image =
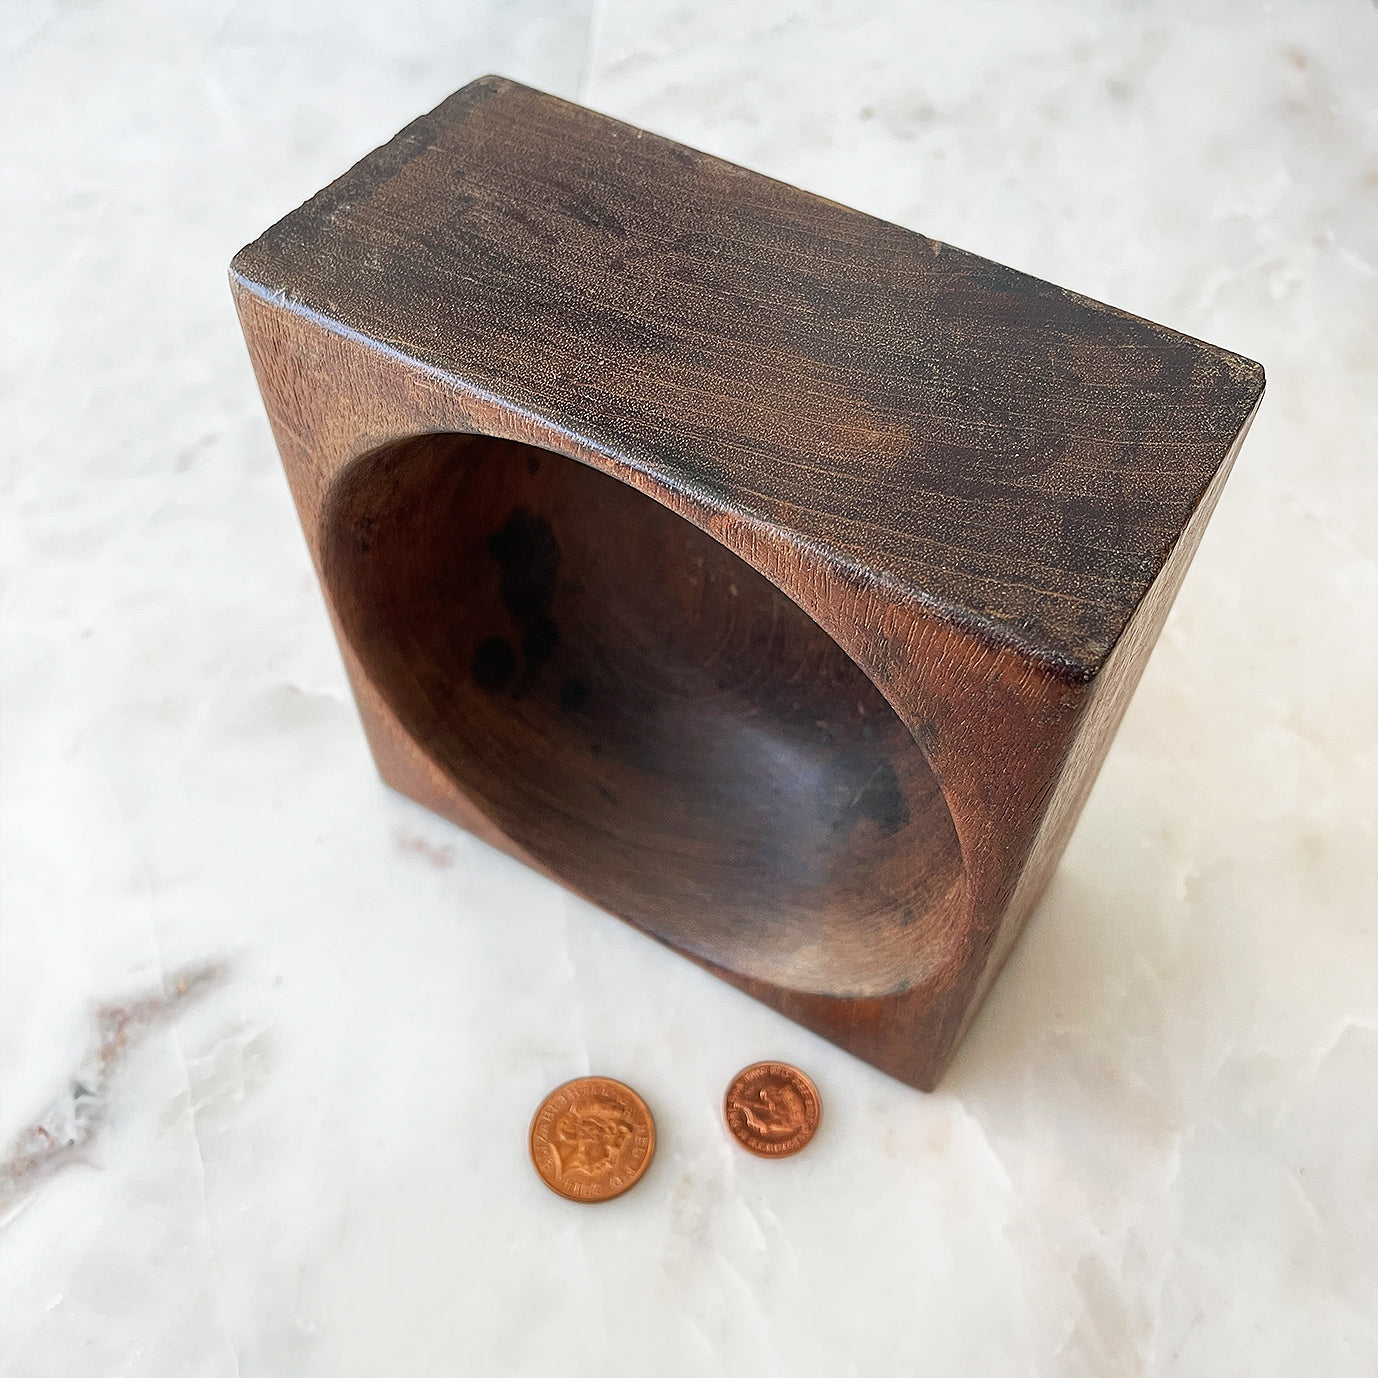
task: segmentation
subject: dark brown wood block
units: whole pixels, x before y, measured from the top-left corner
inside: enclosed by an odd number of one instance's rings
[[[379,769],[391,784],[906,1082],[933,1087],[1056,864],[1264,389],[1258,364],[971,255],[499,78],[480,79],[417,121],[235,257],[231,282],[258,378]]]

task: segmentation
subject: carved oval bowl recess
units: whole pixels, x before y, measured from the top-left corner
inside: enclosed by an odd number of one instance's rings
[[[375,448],[342,471],[326,504],[323,550],[327,586],[344,634],[375,689],[416,743],[508,839],[572,888],[681,950],[733,972],[798,991],[844,996],[878,996],[919,985],[941,968],[967,902],[962,852],[944,794],[921,747],[870,679],[827,633],[767,578],[698,527],[619,480],[551,451],[483,435],[433,434]]]

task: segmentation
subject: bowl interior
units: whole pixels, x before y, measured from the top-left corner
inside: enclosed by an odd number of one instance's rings
[[[856,996],[901,990],[933,971],[964,895],[962,855],[941,787],[912,735],[861,669],[794,601],[704,531],[616,478],[552,452],[488,437],[439,433],[372,451],[344,471],[326,508],[325,579],[345,634],[392,713],[438,765],[513,841],[579,892],[675,946],[726,968],[792,989]]]

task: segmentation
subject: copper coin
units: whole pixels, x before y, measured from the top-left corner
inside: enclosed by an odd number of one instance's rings
[[[544,1183],[560,1195],[576,1201],[601,1202],[622,1194],[640,1180],[649,1165],[655,1149],[655,1125],[646,1103],[629,1087],[610,1078],[591,1076],[569,1081],[548,1094],[532,1121],[529,1139],[531,1158]]]
[[[741,1145],[753,1153],[768,1158],[788,1156],[801,1150],[812,1138],[820,1122],[821,1106],[817,1089],[809,1077],[791,1065],[778,1062],[760,1062],[743,1069],[730,1083],[724,1099],[724,1116],[731,1132]]]

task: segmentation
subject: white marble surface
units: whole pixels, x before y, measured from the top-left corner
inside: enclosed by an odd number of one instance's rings
[[[0,748],[0,1373],[6,1378],[375,1375],[1370,1375],[1378,1371],[1378,779],[1378,11],[1364,0],[1156,5],[599,0],[467,3],[234,0],[15,0],[0,11],[3,629]],[[232,315],[223,270],[235,248],[453,87],[494,68],[1263,359],[1271,379],[1265,406],[1058,877],[941,1091],[927,1098],[885,1079],[382,789],[370,767]],[[544,1089],[590,1068],[627,1078],[653,1102],[662,1146],[642,1186],[601,1209],[560,1203],[530,1173],[523,1134]],[[767,1054],[798,1060],[819,1081],[828,1113],[816,1144],[787,1164],[751,1160],[727,1143],[715,1110],[728,1074]]]

